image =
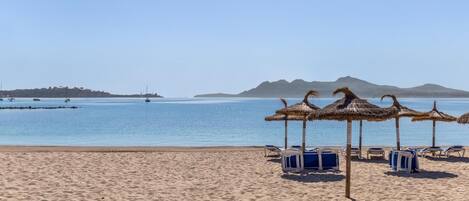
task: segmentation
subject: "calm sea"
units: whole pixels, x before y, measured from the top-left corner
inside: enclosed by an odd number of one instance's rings
[[[66,105],[81,107],[75,110],[68,109],[58,110],[0,110],[0,145],[67,145],[130,146],[188,146],[263,145],[268,144],[283,145],[283,122],[265,122],[264,117],[271,114],[283,105],[276,99],[155,99],[150,103],[144,103],[143,99],[74,99]],[[326,145],[345,145],[345,122],[325,121],[308,122],[307,139],[307,144],[311,146]],[[364,145],[386,145],[391,146],[395,144],[395,135],[394,120],[383,122],[364,122]],[[423,122],[413,123],[408,119],[401,119],[401,144],[406,145],[431,145],[431,122]],[[451,145],[456,144],[469,145],[469,125],[460,125],[456,123],[437,123],[437,145]],[[460,115],[465,112],[469,112],[469,99],[438,99],[439,110],[454,115]],[[43,99],[39,102],[34,102],[30,99],[18,99],[11,103],[6,101],[0,102],[1,106],[13,105],[18,106],[56,106],[65,105],[62,99]],[[433,99],[401,99],[402,104],[421,111],[427,111],[431,109]],[[301,122],[290,122],[289,137],[291,144],[301,144]],[[335,99],[311,99],[314,104],[322,106],[330,103]],[[370,99],[370,101],[381,106],[388,106],[392,103],[388,100],[381,102],[377,99]],[[358,124],[354,123],[353,143],[357,145]],[[289,103],[299,102],[299,99],[290,99]]]

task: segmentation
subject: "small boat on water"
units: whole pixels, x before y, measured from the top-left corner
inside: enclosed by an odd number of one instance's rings
[[[16,99],[12,97],[7,99],[10,101],[8,102],[12,102]]]
[[[33,101],[42,101],[38,98],[33,98]]]
[[[0,101],[3,101],[3,98],[0,98]]]
[[[146,86],[145,95],[146,97],[145,102],[147,103],[151,102],[150,97],[149,99],[148,89],[148,85]]]
[[[65,98],[64,102],[67,103],[69,103],[71,101],[69,97],[69,88],[67,87],[65,87]]]

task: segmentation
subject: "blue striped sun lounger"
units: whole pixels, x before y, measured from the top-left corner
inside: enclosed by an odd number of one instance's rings
[[[389,164],[392,170],[397,172],[400,171],[405,171],[409,173],[411,173],[418,172],[419,168],[419,164],[418,160],[417,151],[415,150],[410,150],[398,151],[394,150],[389,153]]]
[[[323,151],[325,152],[320,151],[314,151],[306,152],[303,154],[300,152],[286,152],[282,153],[282,167],[285,172],[291,171],[314,170],[339,170],[339,155],[331,151]]]

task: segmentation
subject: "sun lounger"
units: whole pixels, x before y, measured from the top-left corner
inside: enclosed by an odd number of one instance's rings
[[[305,152],[303,156],[304,160],[304,169],[317,170],[338,170],[339,168],[339,158],[338,154],[331,151],[327,151],[317,150],[319,151],[309,152]]]
[[[338,154],[331,151],[326,151],[322,152],[321,150],[310,152],[306,152],[303,154],[299,151],[289,150],[285,150],[287,151],[282,152],[282,168],[284,172],[298,172],[304,170],[339,170],[339,158]]]
[[[439,158],[442,154],[443,150],[441,147],[428,147],[426,148],[425,148],[418,150],[418,155],[422,157],[426,157],[429,154],[434,155],[436,154]]]
[[[379,156],[383,158],[384,160],[385,156],[385,152],[383,148],[375,147],[373,148],[368,148],[367,153],[367,158],[370,159],[370,156]]]
[[[306,150],[304,151],[309,152],[313,152],[318,150],[318,148],[306,148]]]
[[[316,148],[310,151],[319,151],[319,150],[323,153],[340,153],[340,150],[339,149],[331,148]]]
[[[281,149],[279,147],[272,145],[265,145],[264,150],[264,155],[265,157],[276,156],[280,156],[281,152]],[[276,155],[271,155],[273,153]]]
[[[300,172],[303,170],[302,161],[302,154],[300,150],[288,149],[281,152],[281,154],[282,170],[285,172]]]
[[[301,148],[301,146],[299,145],[292,145],[291,148],[294,149],[300,150]]]
[[[361,156],[359,148],[355,147],[351,147],[351,157],[355,157],[360,158]],[[342,154],[345,155],[346,155],[346,150],[347,152],[346,148],[341,149],[343,150]]]
[[[351,157],[356,157],[361,158],[361,156],[360,149],[356,147],[352,147],[351,150]]]
[[[417,151],[413,150],[398,151],[394,150],[389,153],[389,164],[392,170],[395,171],[405,171],[409,173],[413,173],[418,171],[419,169],[419,164],[417,155]]]
[[[464,157],[465,153],[465,149],[464,146],[459,146],[460,145],[456,146],[452,146],[445,150],[444,153],[447,157],[449,157],[451,153],[458,153],[459,157]]]

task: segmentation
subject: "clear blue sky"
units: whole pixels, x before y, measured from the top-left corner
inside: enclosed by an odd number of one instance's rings
[[[78,86],[120,93],[138,93],[148,84],[151,91],[157,91],[165,96],[186,97],[201,93],[218,92],[237,92],[254,87],[264,80],[293,79],[299,78],[307,80],[334,80],[341,76],[350,75],[373,82],[408,87],[431,82],[447,86],[469,90],[469,1],[459,1],[404,0],[398,1],[279,1],[267,0],[205,1],[179,0],[157,1],[77,0],[71,1],[1,0],[0,5],[0,77],[6,89],[57,86],[61,85]]]

